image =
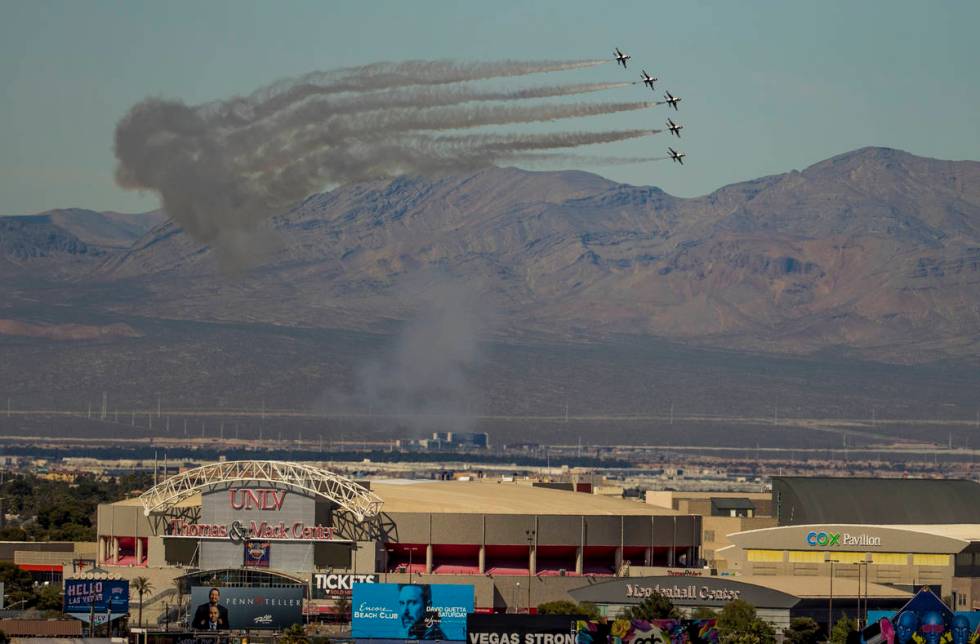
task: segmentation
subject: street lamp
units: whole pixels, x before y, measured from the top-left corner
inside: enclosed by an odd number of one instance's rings
[[[862,630],[867,627],[867,617],[868,595],[869,579],[870,571],[868,561],[852,562],[859,567],[858,588],[858,616],[859,624]],[[861,576],[862,566],[864,569],[864,608],[862,613],[861,598]]]
[[[515,582],[514,605],[514,613],[520,613],[519,605],[520,589],[519,590],[520,585],[519,581]]]
[[[412,584],[413,576],[413,571],[412,560],[414,551],[418,548],[414,547],[408,547],[407,549],[409,553],[409,584]]]
[[[535,562],[536,557],[532,556],[532,550],[534,546],[536,531],[532,529],[527,529],[525,532],[529,548],[528,573],[527,596],[527,613],[531,615],[531,578],[533,565]]]
[[[833,624],[832,619],[833,589],[833,574],[834,572],[833,567],[834,563],[838,563],[840,560],[832,559],[828,559],[830,566],[830,572],[829,581],[830,589],[829,593],[828,614],[827,641],[830,642]]]

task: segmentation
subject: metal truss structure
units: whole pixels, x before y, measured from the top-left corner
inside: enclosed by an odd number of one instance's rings
[[[350,479],[320,468],[290,462],[247,460],[214,463],[192,469],[167,479],[143,493],[139,498],[144,507],[145,515],[170,510],[177,504],[199,492],[241,483],[247,484],[259,482],[316,496],[332,501],[360,521],[377,516],[381,511],[383,503],[380,497]]]

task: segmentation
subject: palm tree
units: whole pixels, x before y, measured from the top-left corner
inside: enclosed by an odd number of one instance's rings
[[[140,576],[132,580],[132,586],[139,595],[138,622],[139,627],[142,628],[142,617],[143,601],[144,595],[150,594],[153,589],[152,585],[146,577]]]

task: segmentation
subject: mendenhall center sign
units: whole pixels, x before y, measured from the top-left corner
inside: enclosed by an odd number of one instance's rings
[[[662,594],[678,605],[719,607],[739,599],[759,607],[772,608],[791,608],[799,602],[798,597],[760,585],[738,581],[734,578],[708,576],[695,579],[682,579],[666,576],[654,576],[620,579],[585,586],[567,591],[576,602],[587,602],[602,606],[635,605],[656,593]]]

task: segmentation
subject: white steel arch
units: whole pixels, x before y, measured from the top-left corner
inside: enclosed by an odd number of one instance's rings
[[[353,514],[358,521],[379,515],[383,502],[380,497],[350,479],[324,469],[302,464],[279,461],[246,460],[213,463],[192,469],[167,479],[148,490],[139,497],[146,514],[168,510],[181,501],[190,497],[202,490],[226,484],[240,483],[265,482],[328,499],[336,503],[343,509]]]

